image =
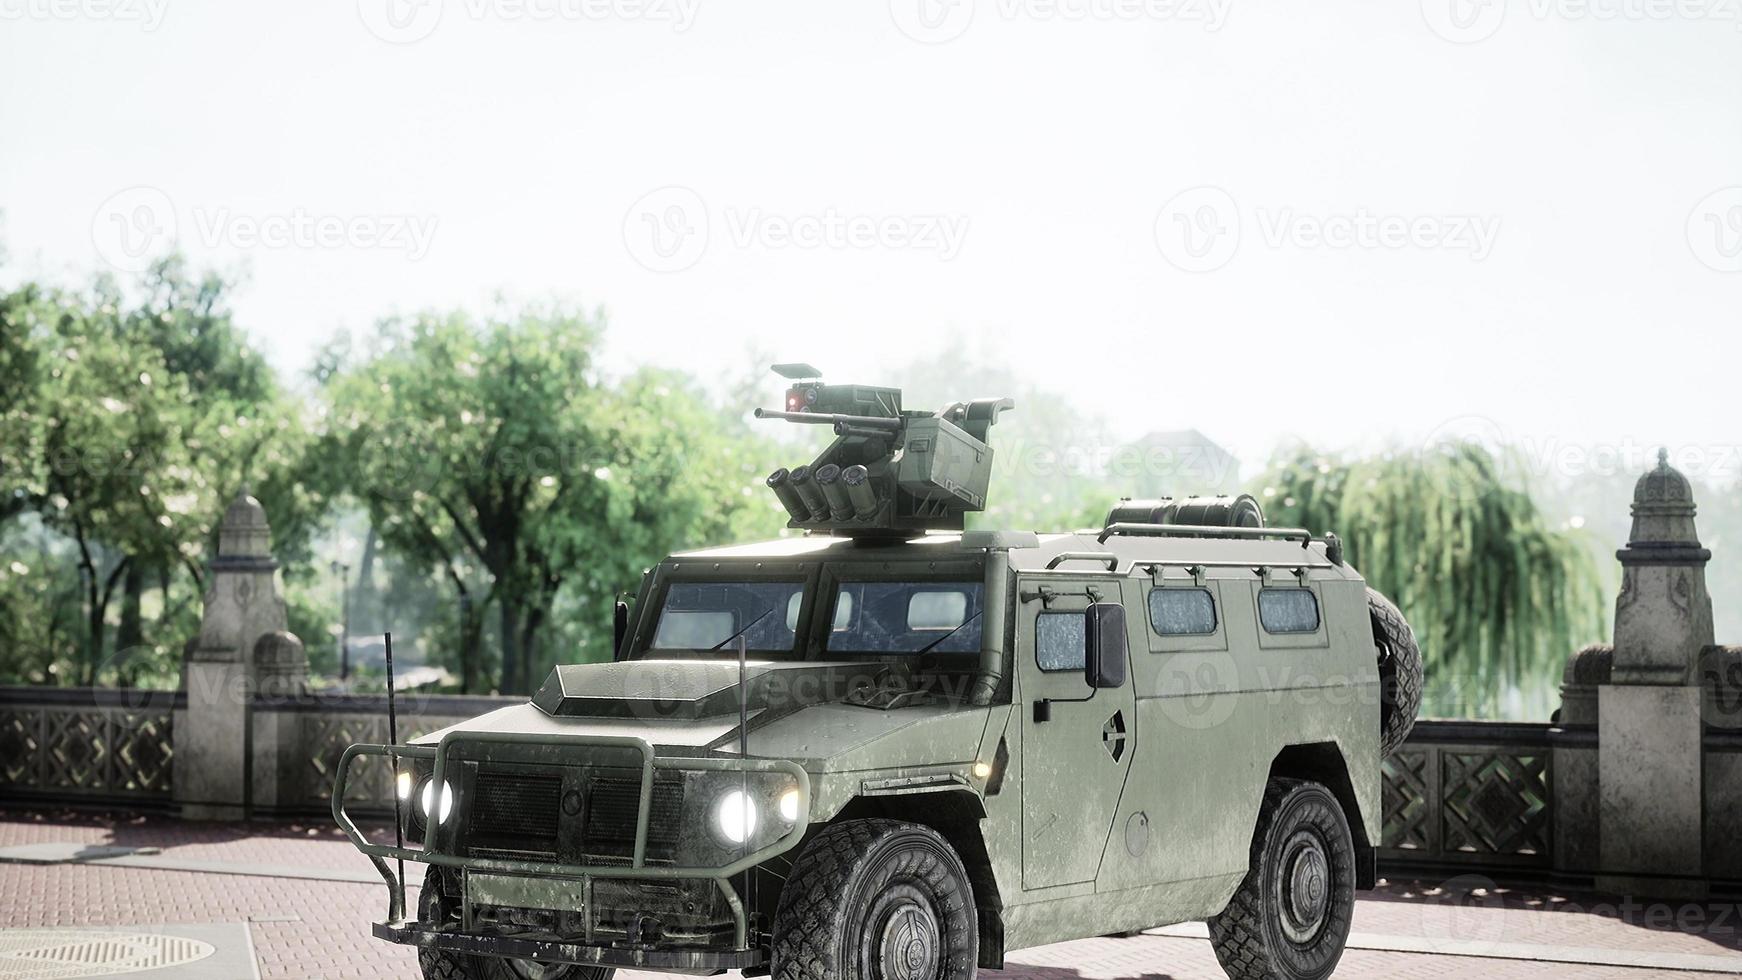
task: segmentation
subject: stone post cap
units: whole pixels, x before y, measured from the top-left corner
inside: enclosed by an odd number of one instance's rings
[[[245,485],[225,511],[219,527],[218,561],[244,562],[271,562],[270,537],[270,525],[263,507]]]
[[[1632,520],[1629,543],[1616,554],[1622,564],[1703,564],[1710,559],[1710,552],[1701,547],[1695,525],[1696,509],[1691,484],[1682,473],[1669,465],[1667,449],[1659,448],[1657,467],[1640,476],[1636,484],[1631,510]]]

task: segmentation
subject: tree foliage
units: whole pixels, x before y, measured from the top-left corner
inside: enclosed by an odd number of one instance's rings
[[[1425,712],[1460,717],[1547,716],[1565,659],[1573,651],[1606,635],[1606,598],[1588,548],[1576,533],[1552,527],[1524,488],[1512,484],[1491,452],[1474,444],[1454,442],[1424,453],[1344,459],[1303,449],[1280,457],[1253,486],[1262,496],[1269,524],[1338,532],[1346,544],[1348,560],[1401,608],[1416,632],[1428,665]]]
[[[60,557],[14,579],[75,570],[75,586],[37,584],[31,588],[54,630],[34,640],[51,649],[16,649],[6,655],[40,670],[8,668],[16,676],[91,685],[107,667],[128,681],[174,682],[188,613],[195,609],[223,503],[252,478],[272,505],[281,547],[294,555],[323,505],[309,499],[315,490],[296,473],[302,444],[298,415],[280,396],[271,370],[248,345],[225,305],[227,285],[215,276],[192,277],[179,260],[171,257],[126,287],[102,277],[81,291],[30,284],[0,295],[0,445],[0,538],[15,548]],[[78,604],[77,656],[61,671],[65,604],[70,599]],[[156,636],[147,643],[143,601],[148,590],[157,593]]]
[[[327,406],[325,438],[334,464],[365,507],[387,547],[438,571],[456,593],[458,662],[464,688],[475,691],[482,683],[486,609],[493,610],[500,691],[523,692],[538,682],[545,664],[606,656],[611,604],[619,593],[633,589],[641,571],[672,548],[723,540],[773,508],[754,485],[759,458],[739,450],[747,437],[733,417],[709,406],[692,381],[668,372],[642,371],[616,382],[603,377],[596,363],[602,328],[600,316],[560,307],[532,308],[482,319],[460,312],[384,322],[360,351],[337,347],[324,358],[321,374]],[[551,619],[560,602],[567,622],[587,625],[564,632],[565,650],[550,647]]]

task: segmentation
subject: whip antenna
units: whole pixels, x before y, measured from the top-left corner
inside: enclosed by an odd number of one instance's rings
[[[391,780],[395,814],[395,850],[403,850],[403,801],[398,791],[398,783],[400,771],[398,754],[395,750],[398,744],[397,733],[396,698],[391,633],[387,631],[384,636],[389,729],[389,758],[392,771]],[[399,905],[404,915],[405,870],[403,854],[398,857],[398,885],[400,893]]]

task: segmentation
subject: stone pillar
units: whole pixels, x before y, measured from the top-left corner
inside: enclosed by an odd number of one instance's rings
[[[288,631],[278,630],[260,635],[250,654],[256,693],[252,715],[251,770],[251,809],[255,813],[293,810],[307,803],[300,768],[309,758],[302,740],[303,715],[291,709],[307,696],[308,661],[302,640]]]
[[[253,732],[250,725],[251,701],[258,684],[252,655],[262,636],[286,629],[286,612],[276,579],[277,564],[270,553],[270,528],[262,506],[245,489],[227,509],[220,525],[218,555],[211,563],[201,628],[185,671],[186,709],[178,710],[174,721],[175,757],[173,795],[185,819],[240,819],[246,814],[250,796],[247,791]]]
[[[1630,542],[1617,555],[1623,567],[1623,584],[1616,608],[1610,682],[1597,685],[1600,868],[1595,883],[1606,892],[1667,897],[1701,897],[1705,892],[1702,679],[1698,668],[1704,653],[1713,643],[1713,616],[1704,570],[1711,553],[1700,546],[1694,526],[1695,505],[1688,480],[1667,464],[1667,453],[1660,451],[1658,465],[1636,484]]]

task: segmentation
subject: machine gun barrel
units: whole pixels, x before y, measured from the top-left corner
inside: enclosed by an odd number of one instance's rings
[[[902,429],[903,419],[887,417],[815,413],[798,413],[758,408],[753,412],[756,418],[771,418],[800,423],[833,425],[838,432],[849,429],[896,433]]]

